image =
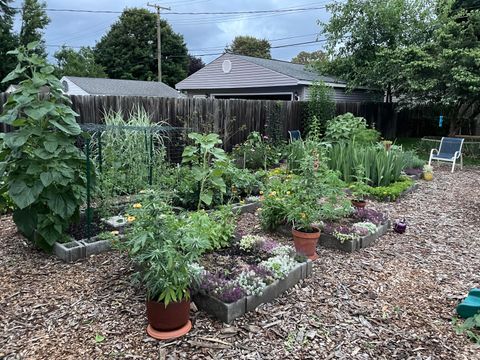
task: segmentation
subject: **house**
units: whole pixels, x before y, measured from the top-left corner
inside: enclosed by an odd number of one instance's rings
[[[320,75],[304,65],[277,60],[273,60],[233,54],[225,53],[201,69],[177,84],[176,89],[181,91],[189,97],[210,97],[223,99],[227,98],[248,99],[283,100],[309,100],[309,87],[316,81],[323,81],[334,89],[334,101],[358,102],[363,101],[382,101],[383,97],[381,93],[364,88],[357,88],[348,92],[346,82],[332,77]]]
[[[68,95],[101,95],[124,96],[146,96],[178,98],[184,96],[171,87],[161,82],[153,81],[124,80],[120,79],[94,78],[69,76],[63,76],[60,80],[64,88],[64,92]]]

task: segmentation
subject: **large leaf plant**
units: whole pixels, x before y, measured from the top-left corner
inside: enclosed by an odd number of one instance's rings
[[[55,242],[61,242],[67,239],[65,232],[73,219],[79,215],[79,209],[86,199],[87,187],[86,169],[87,159],[83,152],[75,146],[75,141],[82,131],[75,119],[76,114],[70,107],[71,101],[63,94],[60,81],[53,75],[54,67],[47,64],[45,60],[34,53],[38,43],[31,43],[27,46],[8,52],[18,58],[18,66],[4,78],[2,82],[19,81],[19,87],[9,97],[4,106],[0,122],[14,127],[14,132],[0,134],[0,175],[5,181],[0,193],[7,191],[15,205],[13,217],[18,229],[38,246],[46,250],[51,249]]]

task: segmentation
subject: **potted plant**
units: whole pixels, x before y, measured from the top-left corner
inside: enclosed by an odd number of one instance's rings
[[[430,165],[424,165],[423,168],[423,179],[427,181],[429,181],[433,180],[433,167]]]
[[[367,184],[369,180],[365,175],[365,171],[364,167],[360,165],[356,169],[356,175],[354,176],[356,180],[352,187],[352,193],[354,197],[351,201],[353,206],[356,208],[363,208],[367,205],[366,197],[368,194],[367,188],[368,186]]]
[[[126,236],[126,240],[119,243],[118,247],[122,250],[126,250],[138,269],[136,276],[146,288],[146,308],[148,323],[147,333],[157,339],[170,339],[184,335],[192,328],[189,320],[190,300],[190,289],[193,283],[201,276],[195,264],[201,254],[208,246],[208,240],[202,234],[198,234],[193,222],[189,221],[188,216],[174,213],[171,208],[154,192],[148,192],[142,198],[142,206],[132,210],[132,214],[135,219]]]

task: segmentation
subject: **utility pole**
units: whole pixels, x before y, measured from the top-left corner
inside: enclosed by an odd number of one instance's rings
[[[157,57],[158,77],[158,81],[161,82],[162,80],[161,57],[161,29],[160,14],[161,10],[172,10],[168,7],[163,7],[157,4],[154,4],[148,3],[147,6],[155,8],[157,13]]]

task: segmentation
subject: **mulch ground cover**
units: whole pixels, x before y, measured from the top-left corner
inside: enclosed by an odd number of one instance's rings
[[[480,286],[480,265],[478,258],[480,239],[480,168],[470,168],[451,174],[446,170],[436,170],[433,182],[421,181],[419,189],[394,203],[376,203],[371,205],[388,213],[391,219],[405,218],[408,223],[407,233],[399,235],[390,231],[369,248],[350,254],[319,248],[320,259],[315,262],[312,277],[285,293],[271,304],[265,304],[229,325],[225,325],[200,311],[192,311],[193,329],[186,337],[172,341],[156,341],[145,335],[146,321],[144,306],[145,292],[131,282],[132,267],[125,256],[117,252],[104,253],[74,264],[65,264],[51,256],[37,251],[18,233],[10,217],[0,218],[0,358],[13,359],[320,359],[480,359],[480,350],[464,336],[456,334],[451,322],[455,307],[471,287]],[[255,215],[244,214],[238,227],[245,233],[262,233]],[[289,240],[276,235],[267,235],[284,243]]]

